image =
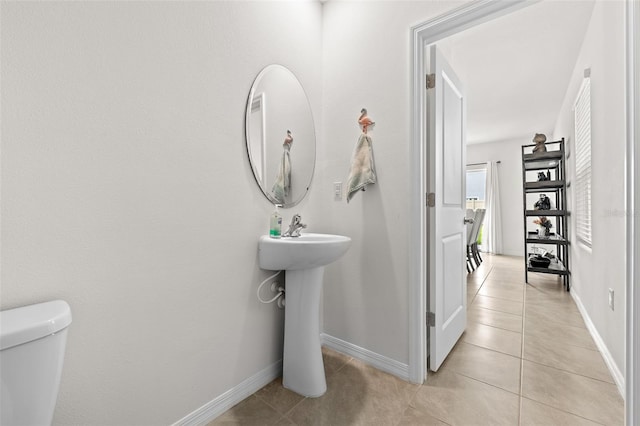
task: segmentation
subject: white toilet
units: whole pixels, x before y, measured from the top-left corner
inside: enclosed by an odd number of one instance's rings
[[[60,382],[67,336],[67,329],[72,319],[69,305],[65,301],[58,300],[7,310],[0,312],[0,376],[1,386],[0,425],[50,425],[52,421]]]

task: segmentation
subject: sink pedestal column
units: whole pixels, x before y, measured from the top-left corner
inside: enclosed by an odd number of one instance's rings
[[[326,393],[326,381],[321,346],[319,320],[320,296],[323,282],[324,266],[301,270],[286,270],[285,275],[286,292],[284,349],[283,362],[283,383],[284,387],[306,397],[318,397]]]

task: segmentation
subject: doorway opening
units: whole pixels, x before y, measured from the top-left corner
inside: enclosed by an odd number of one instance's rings
[[[474,212],[478,209],[487,209],[487,163],[480,163],[478,164],[467,164],[466,173],[466,204],[467,214],[470,211]],[[484,224],[480,224],[478,232],[477,244],[480,251],[485,251],[485,247],[483,245],[483,234]]]
[[[426,300],[426,280],[427,272],[424,263],[426,256],[425,242],[427,238],[427,223],[425,219],[427,208],[425,157],[426,157],[424,142],[427,131],[424,126],[426,97],[424,90],[427,74],[423,60],[424,47],[448,36],[530,5],[531,2],[518,1],[505,4],[501,2],[475,2],[457,9],[445,15],[439,16],[413,29],[412,118],[412,182],[411,212],[412,228],[416,231],[412,237],[411,278],[413,283],[410,290],[411,304],[409,374],[412,381],[422,382],[426,375],[426,323],[424,319]],[[626,35],[627,40],[633,40],[634,26],[638,17],[633,8],[628,8]],[[633,295],[634,260],[632,251],[627,251],[630,266],[627,277],[628,294]],[[636,119],[628,125],[626,137],[629,152],[634,153],[633,147]],[[629,339],[637,334],[630,320],[633,316],[633,311],[627,314],[627,348],[634,347]],[[632,188],[635,181],[633,171],[636,165],[633,159],[629,159],[631,166],[625,175],[628,186]],[[633,112],[633,104],[637,103],[635,91],[630,91],[626,94],[627,100],[627,115]],[[631,55],[626,60],[627,71],[635,72],[635,56]],[[636,380],[632,388],[629,381],[635,380],[632,369],[627,371],[627,389],[635,389]],[[632,352],[628,350],[626,359],[628,367],[634,366]],[[628,420],[633,418],[633,404],[627,404]],[[626,247],[633,246],[636,237],[632,232]],[[629,211],[633,210],[634,197],[628,200]],[[637,297],[629,302],[632,309],[637,306]],[[627,398],[635,397],[628,392]],[[633,226],[628,231],[633,232]]]

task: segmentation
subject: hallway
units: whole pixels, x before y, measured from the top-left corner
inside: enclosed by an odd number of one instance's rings
[[[209,425],[533,425],[623,425],[624,405],[616,386],[571,297],[553,275],[530,274],[530,284],[524,286],[523,258],[483,255],[485,261],[476,271],[468,275],[468,316],[467,329],[439,371],[430,375],[425,385],[412,385],[332,350],[324,349],[328,391],[321,398],[305,398],[282,388],[281,379],[276,380],[219,417]]]

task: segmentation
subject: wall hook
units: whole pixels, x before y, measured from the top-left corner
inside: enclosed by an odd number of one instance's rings
[[[362,108],[360,117],[358,118],[358,122],[362,127],[363,133],[367,134],[367,128],[371,125],[375,125],[375,122],[371,120],[372,119],[368,117],[366,108]]]

